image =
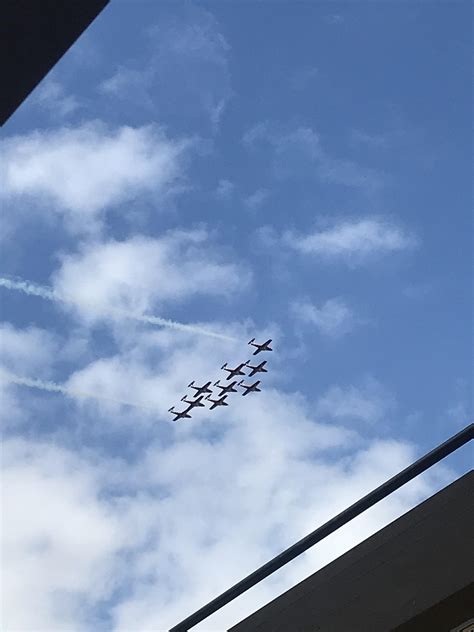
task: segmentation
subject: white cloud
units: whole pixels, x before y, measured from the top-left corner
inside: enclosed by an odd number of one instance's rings
[[[191,142],[184,140],[175,141],[169,140],[160,129],[153,125],[137,128],[125,126],[115,129],[109,128],[98,121],[75,128],[62,128],[57,130],[39,131],[24,135],[11,137],[0,143],[0,151],[2,155],[2,174],[0,184],[0,200],[15,201],[15,213],[19,204],[28,204],[30,211],[39,206],[40,211],[49,215],[56,213],[63,215],[69,228],[81,232],[96,228],[100,225],[105,209],[132,199],[143,193],[163,194],[171,187],[177,183],[182,175],[184,158]]]
[[[325,21],[329,24],[333,25],[340,24],[344,22],[344,18],[342,15],[333,13],[335,14],[329,14],[325,16]]]
[[[243,135],[242,143],[249,148],[262,144],[270,147],[273,153],[273,164],[276,174],[280,177],[302,179],[312,179],[316,175],[324,182],[358,188],[370,193],[380,188],[384,180],[383,174],[350,160],[346,160],[334,157],[324,148],[319,134],[310,127],[299,127],[289,131],[285,131],[267,121],[256,124]]]
[[[229,199],[233,195],[235,188],[235,184],[230,181],[226,179],[220,179],[215,192],[216,197],[220,199]]]
[[[343,423],[352,420],[361,421],[365,423],[373,424],[382,421],[393,410],[395,405],[394,399],[375,379],[367,379],[357,386],[352,385],[345,387],[333,386],[318,399],[315,410],[318,418],[324,421],[335,420]]]
[[[119,66],[115,73],[110,77],[101,83],[100,90],[106,94],[117,98],[121,98],[140,106],[151,110],[154,109],[154,102],[150,92],[150,88],[153,81],[153,72],[151,68],[147,68],[140,70]]]
[[[49,112],[53,117],[65,118],[77,110],[80,106],[78,99],[73,95],[67,94],[62,84],[55,80],[47,77],[34,91],[30,98],[32,102],[37,104],[41,107]]]
[[[251,194],[244,199],[245,206],[251,210],[255,210],[261,207],[266,201],[269,197],[270,193],[267,189],[263,188],[259,188]]]
[[[190,379],[211,379],[223,360],[246,360],[246,342],[223,347],[206,338],[199,338],[168,330],[131,332],[127,326],[113,330],[117,351],[114,357],[94,360],[72,374],[69,384],[106,395],[119,393],[122,398],[133,392],[135,399],[157,402],[157,415],[104,406],[82,404],[69,412],[68,425],[70,442],[76,425],[90,432],[87,452],[78,443],[76,457],[48,442],[8,444],[4,484],[9,505],[3,516],[9,556],[4,572],[9,608],[5,616],[25,629],[91,629],[99,605],[111,619],[111,630],[166,629],[413,460],[413,447],[396,441],[370,441],[340,424],[344,412],[334,409],[328,423],[318,423],[318,416],[302,395],[278,390],[278,370],[288,370],[276,347],[262,393],[245,399],[236,394],[227,410],[198,412],[189,423],[161,423],[170,416],[165,412]],[[439,484],[430,477],[392,498],[391,502],[370,513],[216,615],[202,624],[201,629],[224,630],[417,502]],[[108,447],[102,440],[94,452],[90,438],[107,427],[123,433],[128,426],[125,443],[141,446],[135,457],[126,461],[117,457],[117,440]],[[248,333],[242,325],[229,325],[230,332],[245,341]],[[36,608],[21,608],[32,594]],[[320,401],[328,408],[329,394]],[[368,414],[359,407],[359,416]]]
[[[211,13],[202,8],[190,5],[181,7],[178,17],[163,18],[159,24],[149,27],[146,39],[148,46],[142,58],[133,66],[127,62],[119,66],[114,73],[101,84],[100,91],[108,95],[158,112],[161,120],[168,120],[168,117],[185,116],[187,126],[205,118],[214,130],[218,127],[227,103],[231,96],[230,74],[228,66],[228,54],[230,47],[220,30],[217,20]]]
[[[104,317],[131,320],[161,327],[168,327],[172,329],[177,330],[192,332],[196,334],[205,335],[222,340],[230,340],[229,336],[195,325],[157,316],[152,314],[111,307],[106,307],[106,312],[102,314]],[[0,287],[15,291],[21,292],[27,295],[39,297],[62,305],[67,304],[78,304],[73,293],[66,294],[55,292],[51,287],[39,285],[30,281],[16,278],[0,277]],[[77,355],[81,348],[83,342],[75,340],[68,343],[68,354],[71,356]],[[97,304],[91,304],[88,306],[97,312]],[[80,301],[82,308],[86,307],[86,301]]]
[[[62,449],[51,444],[16,439],[3,441],[2,453],[2,630],[87,630],[84,603],[96,602],[110,593],[115,581],[112,570],[115,566],[114,554],[124,543],[116,512],[107,502],[98,497],[99,490],[93,470],[85,467],[81,460]]]
[[[0,356],[3,367],[14,372],[27,373],[33,373],[39,371],[48,371],[51,364],[51,358],[57,355],[59,351],[59,342],[53,334],[33,326],[26,329],[18,329],[8,323],[0,323]]]
[[[388,143],[388,137],[380,134],[374,134],[359,130],[353,130],[351,135],[351,139],[354,144],[364,145],[370,148],[378,149],[387,147]]]
[[[208,234],[203,230],[169,232],[160,238],[134,237],[123,242],[116,241],[84,244],[79,254],[63,255],[61,268],[53,276],[54,291],[60,296],[66,297],[82,310],[82,314],[97,315],[115,309],[142,314],[172,301],[183,301],[197,295],[231,296],[247,288],[251,280],[250,273],[245,266],[226,261],[212,245]]]
[[[295,301],[291,306],[291,310],[294,316],[301,322],[313,325],[324,335],[335,338],[342,336],[350,332],[358,322],[351,308],[341,298],[333,298],[326,301],[319,307],[307,300]]]
[[[51,376],[55,363],[58,359],[71,358],[69,345],[58,337],[45,330],[33,326],[23,329],[15,327],[8,323],[0,323],[0,421],[2,426],[10,430],[27,420],[32,398],[18,399],[19,392],[12,388],[8,375],[21,375],[28,378],[39,374],[44,380]]]
[[[284,236],[284,241],[291,247],[304,254],[317,256],[330,260],[340,260],[350,264],[361,263],[373,257],[411,249],[417,245],[417,239],[401,227],[381,218],[369,217],[355,220],[341,220],[330,227],[317,230],[310,234],[300,235],[288,233]]]

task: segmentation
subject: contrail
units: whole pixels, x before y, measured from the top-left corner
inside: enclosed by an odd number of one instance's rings
[[[69,387],[49,381],[40,380],[19,376],[0,368],[0,379],[6,382],[38,389],[49,392],[60,393],[72,398],[91,398],[99,400],[141,409],[150,412],[157,413],[159,409],[137,403],[110,397],[95,394]]]
[[[186,331],[210,337],[233,342],[238,341],[235,337],[215,332],[193,325],[186,324],[152,315],[137,313],[115,308],[109,308],[106,313],[124,318],[127,318],[157,326],[170,328],[177,330]],[[65,296],[54,291],[52,287],[41,286],[26,280],[14,280],[4,277],[0,277],[0,286],[10,290],[22,292],[27,295],[40,297],[54,302],[78,305],[78,301],[71,297]],[[91,302],[90,306],[95,307]]]
[[[53,289],[44,286],[40,286],[28,281],[14,281],[4,277],[0,277],[0,286],[11,290],[20,291],[28,295],[34,296],[38,296],[45,299],[53,301],[60,301],[61,299],[54,291]]]

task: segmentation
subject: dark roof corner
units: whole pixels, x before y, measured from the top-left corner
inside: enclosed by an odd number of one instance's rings
[[[3,0],[0,9],[0,77],[1,84],[0,111],[0,127],[4,124],[33,90],[104,8],[110,0]]]

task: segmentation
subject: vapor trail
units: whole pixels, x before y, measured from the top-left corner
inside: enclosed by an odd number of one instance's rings
[[[157,413],[157,409],[152,407],[128,401],[95,394],[69,387],[53,382],[34,379],[19,376],[0,368],[0,379],[6,382],[55,393],[60,393],[72,398],[91,398],[99,400],[132,407],[142,409],[149,412]]]
[[[157,316],[137,313],[115,308],[109,308],[106,313],[124,318],[132,319],[138,321],[161,327],[165,327],[177,330],[186,331],[218,339],[235,342],[237,339],[231,336],[211,331],[200,327],[162,318]],[[40,297],[44,299],[59,303],[74,304],[79,305],[78,301],[71,297],[60,295],[51,288],[46,286],[41,286],[26,280],[13,280],[4,277],[0,277],[0,287],[15,291],[19,291],[27,295]],[[95,307],[91,302],[90,306]]]

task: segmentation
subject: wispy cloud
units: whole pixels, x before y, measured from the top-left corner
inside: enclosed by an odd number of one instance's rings
[[[223,584],[230,585],[308,531],[308,515],[312,524],[321,524],[412,461],[415,447],[401,442],[368,440],[339,423],[353,420],[332,404],[336,398],[325,393],[319,401],[319,415],[302,394],[280,391],[267,383],[259,398],[239,398],[220,416],[206,410],[190,424],[155,423],[167,413],[137,415],[118,407],[102,406],[100,420],[112,432],[123,431],[125,414],[133,414],[129,443],[147,438],[138,458],[128,459],[117,456],[117,442],[100,443],[97,451],[79,445],[75,454],[55,442],[29,438],[15,444],[3,444],[3,465],[8,481],[7,535],[10,552],[5,570],[9,589],[6,616],[11,628],[59,629],[86,626],[105,601],[114,629],[167,629],[220,591]],[[104,396],[111,403],[128,399],[124,393],[132,393],[137,402],[162,402],[179,393],[187,378],[211,375],[222,355],[222,346],[199,336],[180,346],[170,332],[145,330],[136,333],[132,345],[127,331],[118,342],[117,356],[95,360],[69,377],[66,385],[28,379],[25,388],[45,388],[72,397]],[[433,479],[424,479],[400,494],[389,504],[367,514],[352,530],[312,550],[303,558],[205,623],[212,628],[225,629],[393,519],[433,490]],[[84,427],[91,437],[97,428],[98,414],[88,406],[76,406],[68,421],[72,428]],[[356,408],[361,421],[375,418],[367,394],[365,404]],[[29,592],[43,605],[32,612],[20,607]],[[73,574],[65,572],[64,555],[80,555]],[[204,555],[212,567],[228,569],[224,575],[210,575],[202,563]],[[48,512],[34,511],[29,520],[20,518],[48,500]],[[78,523],[88,534],[87,543],[77,539]],[[319,489],[318,495],[308,498],[308,481]],[[65,585],[72,596],[65,604],[60,594]],[[30,420],[32,428],[41,418],[36,409]],[[149,361],[151,348],[163,361]],[[254,509],[265,506],[265,522]],[[27,584],[21,579],[28,560]],[[346,398],[346,387],[341,387],[340,397]],[[334,457],[343,450],[345,458]]]
[[[192,145],[190,140],[170,140],[161,129],[153,125],[136,128],[126,126],[111,128],[101,122],[95,121],[76,128],[65,128],[33,132],[28,134],[11,137],[0,142],[0,148],[2,168],[0,179],[0,200],[30,202],[34,208],[48,216],[56,214],[63,215],[68,228],[76,232],[88,232],[100,226],[105,209],[117,205],[139,194],[158,193],[162,195],[179,181],[183,174],[183,161]]]
[[[338,338],[350,332],[360,321],[356,318],[352,309],[340,298],[334,298],[326,301],[322,304],[319,307],[308,300],[295,301],[291,306],[291,311],[295,318],[301,322],[315,326],[320,332],[323,335],[334,338]]]
[[[184,114],[189,126],[197,122],[210,124],[215,131],[218,127],[227,103],[232,94],[228,61],[229,46],[219,27],[217,20],[211,13],[202,8],[190,5],[181,7],[179,18],[169,16],[158,24],[150,27],[144,37],[144,56],[134,65],[122,63],[112,75],[102,82],[99,90],[111,97],[132,103],[136,106],[159,112],[161,121]]]
[[[378,171],[353,161],[332,156],[323,146],[320,136],[316,131],[308,127],[298,127],[288,131],[272,123],[265,121],[257,124],[245,132],[242,139],[243,144],[249,148],[261,144],[270,147],[273,153],[273,165],[278,177],[301,179],[313,178],[316,174],[323,182],[362,189],[370,193],[380,188],[384,182],[384,175]]]
[[[231,198],[235,190],[235,185],[230,181],[226,179],[222,179],[218,181],[218,185],[215,191],[215,194],[217,198],[225,200]]]
[[[333,386],[317,400],[316,413],[318,417],[324,420],[332,419],[340,421],[356,420],[371,424],[381,422],[395,407],[394,397],[377,381],[372,378],[368,378],[358,385],[342,386]]]
[[[333,13],[331,14],[326,14],[325,19],[326,23],[333,25],[335,25],[340,24],[344,22],[344,18],[341,14]]]
[[[284,237],[284,241],[287,245],[303,254],[315,256],[330,260],[340,260],[350,264],[361,263],[373,257],[413,249],[418,243],[417,238],[401,227],[382,218],[369,217],[355,220],[342,220],[327,228],[322,228],[311,233],[302,235],[288,232]]]
[[[162,318],[157,316],[140,313],[117,308],[110,307],[101,312],[99,309],[99,315],[112,317],[129,319],[153,325],[206,336],[222,340],[235,341],[235,338],[218,332],[213,332],[203,327],[182,323],[169,319]],[[92,299],[88,301],[83,298],[75,298],[73,294],[58,292],[49,287],[35,284],[29,281],[19,280],[14,280],[4,277],[0,277],[0,287],[11,290],[18,291],[31,296],[35,296],[58,303],[73,304],[79,304],[84,308],[88,308],[97,314],[97,305]]]
[[[205,229],[169,231],[159,238],[136,236],[124,241],[111,240],[103,243],[85,243],[78,253],[63,255],[61,267],[54,275],[54,288],[62,295],[74,296],[77,306],[84,300],[88,313],[91,302],[97,306],[97,311],[115,308],[134,313],[148,312],[166,304],[186,301],[196,296],[230,297],[247,289],[251,284],[252,276],[248,266],[240,262],[234,262],[222,254]]]
[[[57,358],[61,352],[60,339],[53,334],[40,328],[33,326],[21,330],[8,323],[0,323],[0,359],[4,368],[16,373],[40,372],[44,376],[49,377],[52,358]]]
[[[364,131],[358,130],[353,130],[351,135],[351,139],[354,144],[364,145],[370,148],[378,149],[387,147],[388,143],[388,139],[387,136],[380,134],[374,134],[368,133]]]
[[[140,403],[109,397],[98,393],[88,392],[50,381],[46,381],[17,375],[0,368],[0,381],[54,393],[59,393],[72,398],[90,398],[110,403],[138,408],[156,414],[157,409],[151,406],[147,406]]]
[[[50,78],[46,78],[33,93],[30,97],[33,103],[48,111],[51,115],[57,118],[63,119],[75,112],[80,108],[80,101],[73,95],[67,94],[63,85],[58,81]]]
[[[244,203],[247,208],[253,211],[256,210],[262,206],[270,196],[270,190],[263,188],[259,188],[251,194],[244,199]]]

